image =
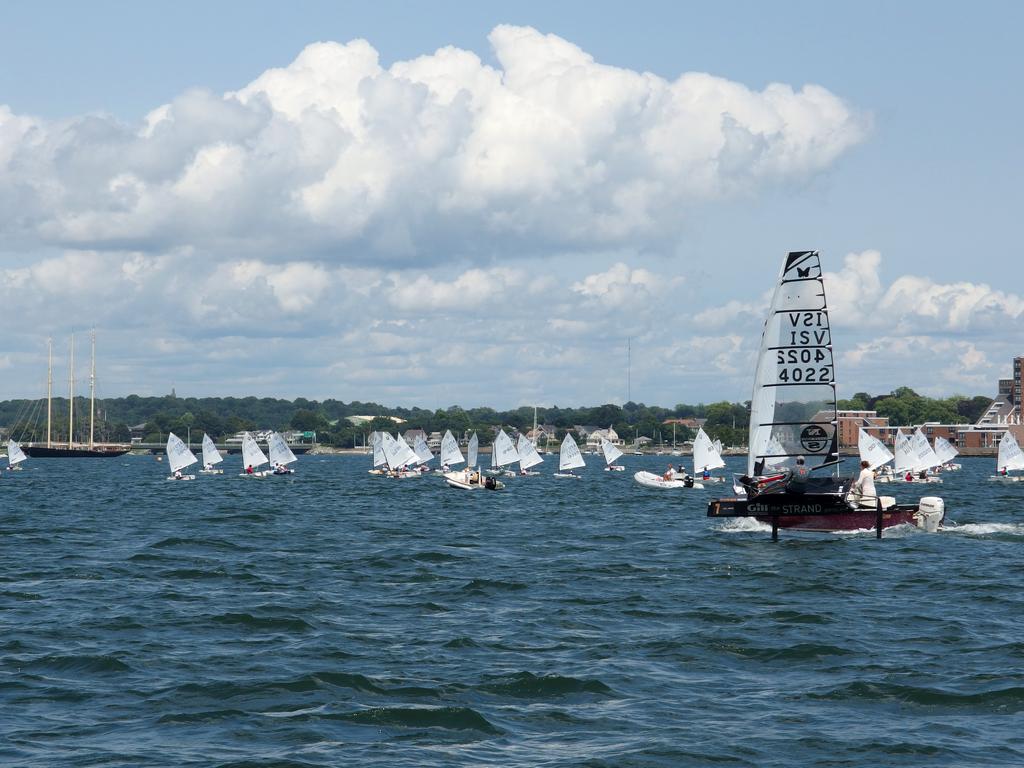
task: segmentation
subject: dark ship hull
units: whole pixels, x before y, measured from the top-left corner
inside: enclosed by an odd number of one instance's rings
[[[26,455],[33,458],[110,458],[122,456],[130,452],[130,446],[124,445],[97,445],[92,448],[82,446],[70,447],[60,447],[54,446],[50,447],[29,445],[22,448]]]

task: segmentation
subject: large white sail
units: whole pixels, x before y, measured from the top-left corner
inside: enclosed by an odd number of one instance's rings
[[[800,251],[787,254],[765,324],[755,375],[749,434],[749,453],[747,473],[752,476],[762,474],[766,467],[789,465],[797,456],[804,456],[809,469],[829,465],[834,475],[838,461],[834,364],[828,311],[818,251]]]
[[[920,427],[915,432],[910,441],[911,449],[915,457],[914,469],[918,471],[927,470],[942,464]]]
[[[282,436],[276,432],[272,432],[268,440],[269,456],[271,464],[275,466],[280,465],[285,465],[297,461],[297,458],[291,450]]]
[[[897,430],[894,442],[894,468],[897,472],[901,473],[914,470],[916,459],[910,444],[910,438],[903,434],[901,430]]]
[[[242,445],[243,469],[247,468],[251,466],[255,469],[268,462],[268,459],[249,432],[245,432],[243,436]]]
[[[223,458],[220,454],[213,441],[208,434],[203,433],[202,448],[203,466],[210,467],[223,461]]]
[[[467,467],[472,468],[477,466],[478,462],[479,440],[477,434],[474,432],[469,441],[467,453]]]
[[[610,466],[619,458],[623,456],[623,452],[609,440],[602,436],[601,448],[607,465]]]
[[[710,470],[726,466],[724,461],[715,449],[714,445],[703,429],[699,428],[693,443],[693,476],[701,475],[705,469]]]
[[[894,454],[885,445],[882,441],[866,432],[863,428],[860,428],[858,435],[858,447],[860,459],[869,463],[869,468],[873,470],[885,464],[894,458]]]
[[[518,439],[516,448],[519,456],[521,470],[525,470],[543,462],[543,460],[532,443],[525,435],[521,433]]]
[[[404,467],[413,465],[417,463],[418,459],[416,455],[404,440],[400,433],[397,438],[393,438],[389,433],[384,433],[382,438],[384,451],[387,463],[390,469],[394,470]]]
[[[426,441],[422,435],[417,435],[416,440],[415,438],[413,449],[418,459],[418,463],[423,464],[427,463],[435,458]]]
[[[166,451],[171,472],[177,472],[198,461],[197,457],[195,456],[184,442],[172,432],[168,436]]]
[[[1024,469],[1024,454],[1018,444],[1013,434],[1007,430],[1003,434],[999,442],[997,464],[997,471],[1001,472],[1004,468],[1008,471]]]
[[[449,429],[442,438],[440,459],[442,465],[450,467],[465,461],[458,444],[458,442]]]
[[[8,453],[9,466],[13,467],[19,463],[26,460],[27,456],[20,447],[18,443],[13,440],[9,440],[7,447]]]
[[[934,444],[933,448],[941,464],[945,464],[951,461],[959,454],[958,450],[946,439],[940,436],[936,436],[934,440]]]
[[[559,470],[563,471],[571,469],[584,467],[585,463],[577,444],[574,439],[571,433],[567,433],[561,444],[559,459]]]
[[[492,448],[492,466],[497,467],[501,467],[519,461],[519,455],[511,439],[502,429],[498,434],[494,441]]]
[[[373,452],[373,468],[385,465],[387,461],[384,449],[384,441],[383,434],[379,432],[372,432],[370,438],[370,442]]]

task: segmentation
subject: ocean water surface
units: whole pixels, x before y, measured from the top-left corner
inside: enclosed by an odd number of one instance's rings
[[[438,476],[399,481],[368,476],[369,457],[306,457],[293,477],[253,480],[236,477],[238,457],[229,457],[226,475],[173,484],[152,456],[103,460],[28,460],[25,471],[0,477],[0,765],[9,766],[795,766],[1024,766],[1024,486],[987,483],[994,460],[970,459],[941,486],[888,486],[902,502],[937,493],[946,499],[948,528],[931,536],[909,528],[841,535],[782,533],[778,543],[756,522],[707,520],[705,503],[723,487],[675,492],[645,489],[632,482],[632,470],[662,470],[669,457],[625,457],[627,473],[603,473],[595,455],[579,481],[550,477],[558,457],[546,456],[543,476],[508,479],[504,493],[447,490]]]

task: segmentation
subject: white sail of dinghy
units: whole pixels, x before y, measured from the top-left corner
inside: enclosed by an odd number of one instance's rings
[[[223,459],[210,436],[204,433],[202,441],[202,459],[204,468],[208,470],[213,468],[217,464],[221,463]]]
[[[517,450],[511,439],[502,429],[498,434],[494,441],[492,448],[492,467],[499,468],[515,462],[519,461],[519,455]]]
[[[607,467],[613,466],[615,461],[624,455],[623,452],[606,437],[602,437],[601,444],[602,451]]]
[[[836,474],[838,463],[837,419],[834,366],[829,317],[818,251],[789,252],[782,268],[765,325],[754,380],[749,435],[748,476],[763,475],[768,468],[791,466],[798,456],[803,456],[807,467],[815,472],[814,477]]]
[[[172,473],[172,477],[177,477],[181,470],[197,462],[197,458],[183,441],[173,433],[169,433],[166,446],[166,450],[169,466]]]
[[[946,439],[940,436],[935,436],[933,449],[942,465],[949,464],[959,453],[957,449]]]
[[[399,470],[416,464],[418,460],[416,455],[404,440],[400,433],[397,438],[393,437],[388,433],[384,433],[382,439],[387,465],[393,471]]]
[[[858,434],[858,450],[861,461],[867,461],[871,470],[874,470],[884,465],[894,459],[894,455],[882,441],[866,432],[863,428],[860,428]]]
[[[286,472],[282,471],[289,464],[297,461],[297,458],[291,450],[282,436],[276,432],[272,432],[268,439],[269,456],[270,462],[275,472],[279,474],[290,473],[291,469]]]
[[[383,434],[379,432],[373,432],[370,436],[370,444],[372,448],[373,456],[373,469],[387,465],[387,461],[384,449],[384,443]]]
[[[910,471],[914,471],[916,459],[910,443],[910,438],[903,433],[898,428],[894,441],[894,468],[896,472],[901,474]]]
[[[267,472],[260,472],[258,468],[269,461],[255,440],[249,432],[244,432],[242,442],[242,456],[243,472],[248,475],[259,476],[263,476]]]
[[[9,468],[15,468],[19,464],[27,459],[27,456],[21,448],[19,444],[12,439],[8,441],[7,448],[7,455],[9,463]]]
[[[442,466],[451,467],[461,463],[465,461],[458,444],[458,442],[449,429],[442,438],[441,447],[441,454],[440,459]]]
[[[1012,433],[1008,430],[1003,433],[999,441],[997,461],[997,474],[1017,470],[1024,469],[1024,454]]]
[[[520,470],[524,473],[530,468],[544,462],[531,441],[522,432],[519,436],[516,447],[520,463]]]
[[[714,444],[702,428],[699,428],[693,443],[693,477],[701,476],[705,470],[709,471],[727,466],[715,448]]]
[[[473,468],[478,466],[479,450],[479,440],[477,435],[474,431],[469,441],[467,449],[467,468]]]
[[[919,472],[928,470],[938,466],[941,462],[923,432],[921,428],[918,428],[910,439],[911,450],[915,457],[914,469]]]
[[[561,444],[559,456],[559,474],[564,473],[570,476],[575,476],[570,470],[585,467],[585,462],[577,444],[571,433],[567,433]]]
[[[417,436],[414,442],[413,450],[416,455],[419,464],[425,464],[433,460],[435,457],[433,453],[430,449],[425,439],[422,435],[417,435]]]
[[[716,452],[719,456],[723,456],[723,446],[721,440],[716,438],[713,442],[714,447]]]

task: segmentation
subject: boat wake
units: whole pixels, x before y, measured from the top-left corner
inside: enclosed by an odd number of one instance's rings
[[[770,532],[772,529],[770,524],[763,523],[752,517],[744,517],[740,518],[732,518],[722,521],[715,529],[721,532],[730,533]]]
[[[943,532],[974,536],[1005,535],[1024,537],[1024,523],[971,523],[959,525],[951,523],[940,528]]]

